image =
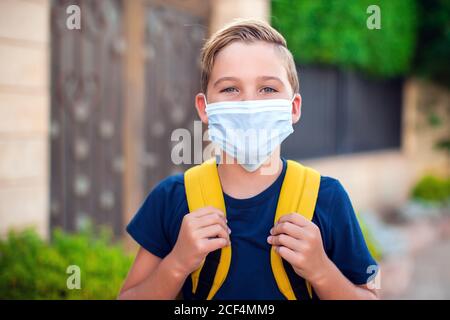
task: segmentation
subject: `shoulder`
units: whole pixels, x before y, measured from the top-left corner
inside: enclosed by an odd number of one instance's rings
[[[346,200],[348,198],[348,194],[339,180],[335,178],[327,176],[321,176],[320,183],[319,192],[317,201],[321,203],[321,205],[325,205],[329,206],[334,204],[338,201]]]
[[[321,178],[315,213],[315,220],[326,225],[335,227],[342,226],[353,221],[355,215],[349,195],[340,181],[335,178],[327,176],[321,176]]]
[[[148,195],[143,206],[158,207],[165,212],[176,211],[186,204],[186,200],[184,182],[184,176],[183,172],[178,174],[172,175],[165,178],[158,183]]]
[[[184,185],[184,177],[182,173],[166,177],[157,184],[148,194],[142,206],[141,211],[148,212],[158,212],[166,218],[171,216],[171,214],[183,209],[186,204],[186,201]]]
[[[313,221],[320,229],[326,250],[329,253],[335,241],[336,237],[343,236],[346,231],[353,228],[357,220],[351,201],[346,190],[339,180],[335,178],[327,176],[322,176],[320,184],[319,192],[313,217]]]
[[[167,177],[162,180],[156,185],[152,191],[153,194],[153,192],[161,194],[163,193],[180,192],[180,191],[184,192],[184,176],[183,172],[178,174],[172,175]]]

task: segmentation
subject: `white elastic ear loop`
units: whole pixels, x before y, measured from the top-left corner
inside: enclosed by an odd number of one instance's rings
[[[202,94],[204,99],[205,105],[205,110],[208,106],[207,99],[206,100],[206,95],[204,94]]]
[[[292,104],[298,94],[296,93],[294,93],[294,95],[291,100],[291,104]]]

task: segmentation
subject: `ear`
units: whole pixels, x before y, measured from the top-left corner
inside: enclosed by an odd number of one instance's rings
[[[196,95],[195,100],[195,106],[198,114],[201,120],[204,124],[208,124],[208,120],[206,112],[206,98],[205,94],[201,93],[200,93]]]
[[[302,98],[300,94],[298,93],[297,92],[294,96],[292,103],[292,123],[294,124],[298,122],[301,117],[301,112]]]

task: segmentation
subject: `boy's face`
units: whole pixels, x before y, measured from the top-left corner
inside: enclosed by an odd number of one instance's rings
[[[239,42],[236,41],[225,47],[217,54],[209,80],[206,95],[208,103],[223,101],[257,100],[266,99],[293,99],[292,117],[293,123],[296,123],[300,117],[301,103],[301,97],[298,93],[295,96],[292,88],[289,82],[286,67],[280,53],[274,45],[261,41],[249,43]],[[207,119],[205,108],[206,107],[203,93],[199,93],[196,97],[196,107],[202,122],[207,123]]]

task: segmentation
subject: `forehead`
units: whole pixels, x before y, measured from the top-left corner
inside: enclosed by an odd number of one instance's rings
[[[215,58],[213,67],[211,71],[210,80],[220,77],[231,76],[241,78],[257,77],[262,75],[267,76],[276,76],[288,82],[284,59],[281,54],[274,44],[261,41],[249,42],[235,41],[225,47],[219,51]]]

